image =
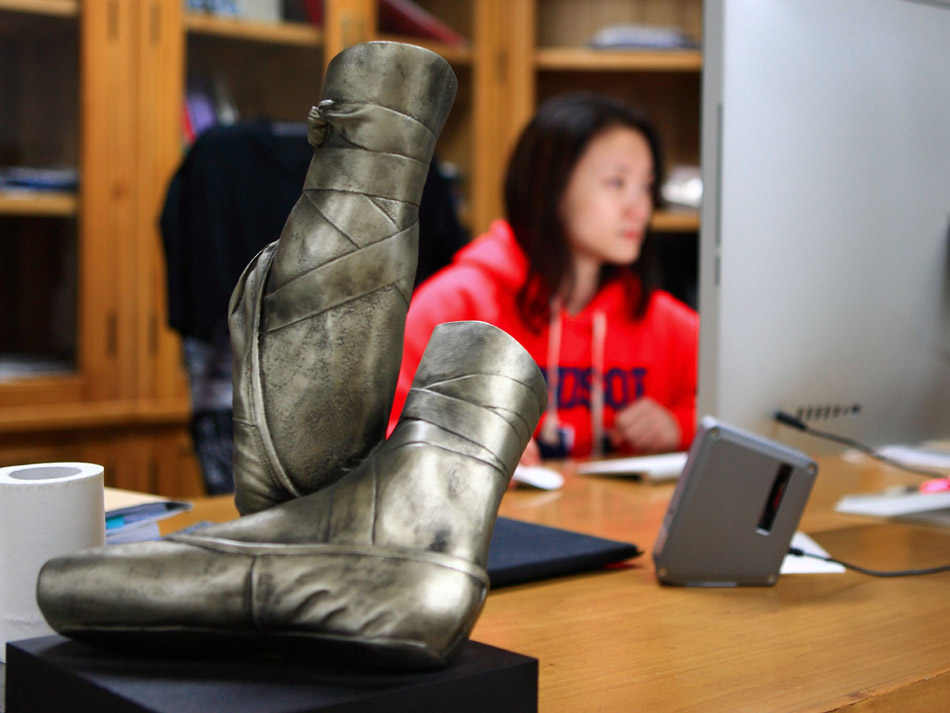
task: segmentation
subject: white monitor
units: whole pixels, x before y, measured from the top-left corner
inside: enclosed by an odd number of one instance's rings
[[[950,0],[705,0],[702,154],[704,189],[700,251],[700,362],[698,415],[710,415],[769,437],[815,447],[772,421],[774,411],[782,408],[813,426],[876,444],[950,437]]]

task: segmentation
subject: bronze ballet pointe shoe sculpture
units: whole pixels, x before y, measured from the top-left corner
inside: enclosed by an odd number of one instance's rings
[[[233,649],[305,650],[323,657],[346,655],[363,664],[420,668],[443,666],[467,639],[487,592],[486,554],[500,498],[545,406],[546,392],[541,373],[527,352],[501,330],[476,322],[442,325],[434,332],[395,433],[381,443],[400,359],[403,321],[414,272],[416,206],[435,137],[454,94],[455,78],[442,60],[424,50],[374,42],[344,52],[329,66],[324,99],[312,117],[311,134],[317,149],[304,192],[279,240],[259,254],[241,279],[232,299],[231,324],[235,355],[236,502],[245,518],[156,542],[101,548],[49,561],[40,574],[36,599],[52,627],[70,637],[115,645],[186,648],[225,641]]]
[[[485,569],[492,529],[502,495],[544,408],[547,393],[541,372],[525,349],[501,330],[480,322],[456,322],[437,327],[423,357],[400,421],[391,437],[357,468],[325,489],[235,521],[157,542],[112,546],[52,560],[40,573],[38,601],[51,626],[67,636],[102,643],[172,647],[219,640],[241,649],[272,646],[276,651],[304,650],[313,655],[354,660],[362,664],[422,669],[444,666],[468,638],[489,587]]]
[[[417,259],[418,207],[437,137],[454,100],[458,82],[448,64],[436,54],[417,47],[387,42],[372,42],[351,47],[335,57],[327,68],[321,102],[310,115],[310,141],[316,148],[303,191],[278,240],[263,250],[248,267],[231,296],[230,324],[234,358],[234,473],[237,507],[242,514],[253,513],[325,487],[357,465],[384,436],[400,364],[405,316],[413,285]]]

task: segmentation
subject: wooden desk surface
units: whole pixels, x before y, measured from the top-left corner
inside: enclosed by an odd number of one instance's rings
[[[508,491],[500,511],[505,516],[637,543],[647,554],[622,568],[492,591],[472,638],[540,659],[540,710],[544,713],[590,711],[718,711],[766,713],[846,710],[850,713],[950,711],[950,574],[884,579],[854,573],[783,576],[774,588],[690,589],[657,585],[650,553],[673,486],[577,476],[567,464],[564,490],[551,493],[525,490]],[[950,563],[950,529],[914,526],[834,513],[831,506],[842,493],[869,492],[917,479],[863,460],[855,464],[831,456],[821,461],[821,472],[800,527],[835,557],[881,570],[931,566]],[[200,501],[189,519],[226,520],[236,515],[228,497]],[[184,516],[168,522],[183,527]]]

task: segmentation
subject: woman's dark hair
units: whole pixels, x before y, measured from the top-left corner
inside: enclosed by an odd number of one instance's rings
[[[614,127],[627,127],[640,133],[649,145],[655,172],[654,205],[658,204],[658,189],[662,164],[658,141],[651,125],[639,112],[612,97],[589,93],[572,93],[558,96],[545,102],[522,133],[509,161],[504,188],[507,218],[516,239],[528,259],[529,267],[528,277],[518,297],[519,310],[529,326],[540,331],[548,317],[550,301],[556,290],[573,279],[571,253],[559,206],[575,166],[593,138]],[[604,265],[601,275],[601,284],[615,276],[627,275],[625,282],[633,293],[634,316],[642,315],[656,286],[658,272],[653,242],[648,231],[637,261],[629,266]]]

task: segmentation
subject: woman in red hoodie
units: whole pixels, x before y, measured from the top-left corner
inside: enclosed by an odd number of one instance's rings
[[[532,463],[542,457],[595,457],[611,449],[631,453],[655,453],[685,448],[694,435],[698,331],[698,317],[691,309],[655,286],[655,262],[647,229],[656,198],[660,157],[653,129],[632,109],[608,97],[573,93],[547,101],[522,133],[509,163],[504,187],[508,221],[494,221],[489,231],[458,252],[452,264],[425,282],[413,296],[407,319],[402,366],[390,426],[394,427],[430,333],[438,323],[460,320],[482,320],[504,329],[530,352],[546,375],[549,392],[548,408],[521,462]]]

